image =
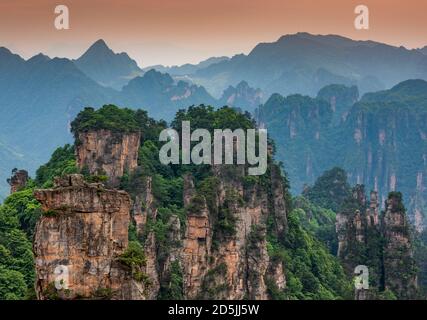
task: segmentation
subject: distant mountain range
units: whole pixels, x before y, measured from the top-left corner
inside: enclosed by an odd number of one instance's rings
[[[145,73],[142,77],[137,77],[131,80],[113,100],[116,104],[129,106],[136,108],[148,109],[151,116],[168,120],[172,118],[174,113],[179,109],[191,105],[205,104],[208,105],[217,105],[217,101],[202,87],[181,80],[176,81],[168,74],[151,69]]]
[[[0,120],[0,194],[5,194],[7,187],[3,182],[9,175],[9,171],[17,165],[32,171],[45,161],[54,148],[72,140],[69,132],[65,129],[70,120],[85,106],[99,107],[104,104],[113,103],[123,106],[146,109],[151,116],[170,120],[178,109],[202,103],[218,107],[228,105],[252,112],[273,93],[285,94],[298,93],[315,96],[321,88],[332,84],[358,87],[361,93],[387,89],[401,81],[412,78],[427,79],[427,56],[424,49],[408,50],[370,41],[357,41],[337,36],[316,36],[304,33],[281,37],[276,43],[260,43],[247,55],[237,55],[231,58],[223,57],[211,58],[196,64],[170,67],[156,66],[142,69],[125,53],[114,53],[103,40],[97,40],[79,59],[50,58],[40,53],[27,61],[5,48],[0,48],[0,91],[2,95],[0,106],[2,113]],[[335,107],[341,110],[339,101]]]
[[[418,50],[419,51],[422,53],[427,55],[427,46],[424,47]]]
[[[223,56],[224,57],[214,57],[204,60],[197,64],[186,64],[179,66],[173,66],[169,67],[161,65],[156,65],[145,68],[142,70],[147,71],[151,69],[154,69],[163,73],[167,73],[173,76],[183,76],[193,74],[199,70],[208,67],[213,64],[229,60],[231,58]]]
[[[356,41],[336,35],[313,35],[306,33],[298,33],[291,35],[287,35],[272,43],[260,43],[247,55],[241,54],[199,70],[190,77],[194,82],[204,86],[207,90],[215,95],[220,94],[228,85],[237,83],[243,80],[247,81],[250,86],[260,88],[267,97],[274,93],[285,95],[296,93],[305,94],[314,96],[323,87],[329,84],[357,85],[361,93],[389,88],[402,81],[409,79],[427,79],[427,58],[423,53],[425,49],[419,51],[396,47],[372,41]]]

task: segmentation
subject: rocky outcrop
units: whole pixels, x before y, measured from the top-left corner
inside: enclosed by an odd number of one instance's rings
[[[135,222],[138,234],[142,234],[148,219],[155,220],[157,215],[157,209],[154,203],[154,196],[152,190],[152,177],[148,176],[146,177],[140,177],[143,181],[143,186],[139,193],[134,196],[133,207],[133,218]]]
[[[208,259],[211,251],[212,241],[212,227],[205,197],[194,198],[195,193],[194,182],[190,174],[184,177],[184,189],[183,200],[187,210],[187,216],[185,236],[183,240],[182,257],[182,264],[184,272],[184,295],[189,298],[196,298],[200,292],[203,279],[208,270],[209,261]]]
[[[138,132],[132,133],[124,133],[101,129],[102,130],[93,130],[86,132],[79,132],[77,136],[76,147],[77,164],[81,170],[87,169],[91,175],[106,175],[108,178],[108,186],[117,187],[120,182],[120,178],[127,172],[131,172],[137,168],[138,153],[140,142],[140,135]]]
[[[384,256],[383,260],[384,266],[384,287],[392,291],[398,296],[404,299],[410,299],[416,297],[417,285],[417,281],[415,261],[413,255],[413,249],[409,232],[409,227],[402,200],[401,193],[391,193],[386,202],[386,210],[382,218],[384,237]]]
[[[218,166],[213,168],[214,175],[209,186],[209,198],[195,190],[191,177],[187,176],[184,181],[184,202],[187,206],[187,220],[182,252],[184,276],[184,291],[187,298],[218,299],[268,299],[266,279],[280,289],[285,288],[286,282],[282,263],[271,261],[267,253],[266,228],[267,219],[270,214],[276,222],[278,232],[286,231],[286,215],[287,209],[285,204],[283,190],[274,193],[274,199],[269,199],[266,191],[257,184],[251,185],[244,185],[244,167],[240,166],[233,169]],[[276,179],[274,174],[271,179]]]
[[[56,297],[64,299],[93,298],[99,297],[117,299],[144,299],[150,296],[146,293],[146,282],[136,278],[132,271],[120,261],[120,257],[126,252],[128,245],[128,230],[130,219],[130,198],[126,192],[106,189],[100,184],[87,184],[81,175],[70,175],[56,180],[54,189],[36,190],[34,194],[37,200],[41,203],[44,214],[38,222],[35,230],[34,247],[36,270],[36,291],[38,299],[50,299]]]
[[[344,205],[346,209],[337,214],[336,223],[336,228],[338,239],[338,250],[337,255],[342,262],[347,273],[353,277],[356,266],[367,266],[369,274],[369,288],[355,289],[355,298],[362,300],[380,298],[382,293],[386,290],[393,293],[398,299],[414,299],[417,295],[417,286],[415,262],[413,258],[413,248],[410,237],[409,228],[401,194],[397,192],[390,193],[386,202],[386,211],[380,216],[379,211],[378,192],[371,191],[369,206],[365,201],[364,190],[363,186],[357,186],[353,191],[352,197]]]
[[[283,185],[280,169],[276,166],[272,166],[271,170],[271,179],[272,187],[271,187],[273,195],[273,207],[274,215],[276,222],[277,233],[282,236],[286,230],[287,226],[287,210],[285,202],[285,191]]]
[[[374,208],[378,207],[377,200],[377,194],[374,192],[371,193],[370,205],[367,209],[364,187],[360,185],[353,188],[351,198],[346,200],[345,205],[345,209],[337,213],[336,218],[336,231],[338,239],[338,247],[337,256],[342,259],[348,273],[352,273],[355,267],[360,264],[357,260],[361,258],[354,254],[359,251],[359,247],[364,245],[369,240],[367,228],[372,226],[375,230],[378,227],[377,224],[371,224],[371,207]]]
[[[28,177],[28,172],[25,170],[21,170],[13,169],[11,178],[7,180],[10,186],[10,193],[12,194],[18,191],[24,187],[26,186],[29,176]]]

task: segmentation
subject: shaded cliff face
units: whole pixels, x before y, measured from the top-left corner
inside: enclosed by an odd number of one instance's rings
[[[399,190],[405,195],[410,218],[415,224],[418,231],[422,230],[425,224],[424,211],[426,195],[425,191],[426,161],[426,144],[424,134],[426,130],[424,120],[425,116],[419,114],[413,107],[393,102],[393,103],[369,105],[361,104],[356,104],[349,115],[347,125],[348,139],[346,145],[346,155],[343,160],[352,181],[364,184],[378,192],[382,204],[386,199],[388,192]]]
[[[144,282],[136,280],[132,270],[122,263],[120,259],[128,247],[128,229],[130,217],[129,213],[131,202],[126,192],[105,189],[99,184],[87,184],[81,175],[71,175],[57,180],[53,189],[35,190],[35,197],[42,204],[42,208],[45,213],[37,223],[34,241],[34,250],[36,265],[36,291],[39,299],[52,299],[52,295],[62,299],[93,298],[99,295],[106,295],[110,298],[121,299],[145,299],[145,286]],[[59,284],[62,290],[55,290],[55,283]],[[63,276],[64,281],[58,281]]]
[[[405,209],[402,203],[401,194],[397,193],[391,193],[386,202],[386,210],[382,218],[385,245],[384,250],[384,285],[386,289],[390,289],[400,297],[408,299],[412,298],[416,295],[417,289],[417,279],[416,274],[417,272],[414,260],[413,247],[409,232],[409,228],[407,218],[405,214]]]
[[[378,195],[375,191],[371,192],[369,204],[366,200],[364,187],[358,184],[352,191],[350,198],[345,200],[342,211],[336,214],[336,230],[338,238],[338,247],[337,256],[342,260],[347,271],[350,275],[354,272],[354,268],[358,265],[363,264],[364,260],[363,255],[367,249],[366,244],[370,243],[380,244],[377,242],[380,238],[379,211]],[[379,262],[378,257],[375,257],[372,267],[378,272]],[[379,286],[379,277],[375,274],[375,283]]]
[[[355,291],[355,299],[381,299],[387,291],[399,299],[413,299],[417,297],[417,273],[413,256],[414,248],[410,236],[410,231],[402,200],[400,193],[390,193],[386,202],[386,211],[380,216],[379,211],[378,192],[371,192],[369,205],[366,202],[363,187],[359,185],[354,188],[352,198],[345,203],[343,211],[337,214],[336,227],[338,239],[338,250],[337,254],[349,275],[353,275],[357,266],[362,265],[367,266],[369,271],[369,290],[360,289]]]
[[[119,178],[123,176],[125,172],[131,172],[137,167],[138,153],[140,142],[140,133],[120,133],[101,129],[78,133],[77,137],[76,149],[77,163],[80,169],[87,168],[92,175],[107,175],[109,186],[117,187],[120,182]]]
[[[328,128],[331,126],[334,115],[334,110],[327,100],[319,99],[315,99],[307,96],[293,95],[287,97],[283,97],[277,94],[273,94],[263,106],[261,106],[257,112],[258,122],[267,128],[272,137],[276,141],[277,153],[277,158],[283,161],[292,182],[292,188],[298,192],[302,190],[304,184],[312,184],[322,172],[331,167],[332,160],[328,155],[327,143],[330,139]]]
[[[323,99],[329,102],[332,108],[334,115],[332,121],[333,125],[337,125],[346,120],[350,106],[357,102],[359,98],[359,92],[357,86],[348,87],[341,85],[330,85],[321,89],[317,94],[317,98]]]

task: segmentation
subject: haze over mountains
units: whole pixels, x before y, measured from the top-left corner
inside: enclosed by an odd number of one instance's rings
[[[241,80],[246,80],[250,86],[261,88],[267,97],[273,93],[279,93],[283,95],[295,93],[314,95],[324,86],[333,83],[350,85],[357,84],[362,94],[366,92],[389,88],[399,82],[407,79],[416,78],[427,79],[427,61],[425,55],[416,50],[409,50],[402,47],[396,47],[372,41],[356,41],[336,35],[319,36],[306,33],[282,36],[278,41],[271,43],[260,43],[247,55],[237,55],[227,61],[212,65],[204,69],[197,71],[193,78],[195,82],[200,83],[213,92],[219,92],[230,83],[235,83]]]
[[[116,54],[108,47],[104,40],[98,40],[79,58],[74,61],[77,67],[87,75],[98,83],[107,87],[111,87],[119,90],[133,78],[143,73],[135,61],[130,58],[125,52]]]
[[[357,85],[361,94],[390,88],[400,82],[409,79],[427,79],[427,56],[424,49],[409,50],[370,41],[356,41],[338,36],[316,36],[304,33],[281,37],[277,42],[259,44],[247,55],[240,54],[230,58],[224,57],[212,58],[195,65],[189,64],[177,67],[157,66],[142,68],[125,53],[114,53],[103,40],[97,41],[77,60],[50,58],[41,54],[26,60],[4,48],[0,48],[0,89],[2,93],[0,127],[0,194],[5,195],[8,189],[4,181],[9,175],[11,169],[18,166],[32,171],[45,161],[55,148],[71,140],[71,136],[66,129],[68,123],[85,106],[99,107],[104,104],[113,103],[123,106],[146,109],[151,116],[168,120],[174,115],[177,109],[200,103],[209,104],[219,107],[226,104],[246,110],[252,111],[274,93],[284,95],[297,93],[315,96],[321,88],[329,84]]]
[[[155,69],[163,73],[168,73],[173,76],[182,76],[186,75],[193,74],[199,70],[207,67],[213,64],[229,60],[230,58],[224,56],[222,57],[212,57],[205,60],[197,64],[186,64],[179,66],[169,66],[171,67],[160,65],[156,65],[147,67],[142,70],[147,71],[151,69]]]

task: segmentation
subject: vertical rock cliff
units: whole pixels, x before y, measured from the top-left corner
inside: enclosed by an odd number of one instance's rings
[[[360,289],[355,292],[356,299],[381,299],[385,292],[391,293],[399,299],[413,299],[417,297],[417,281],[415,263],[413,256],[414,249],[410,237],[410,231],[402,200],[401,194],[396,192],[390,193],[386,202],[386,211],[379,215],[378,192],[371,192],[369,206],[365,203],[364,189],[361,185],[354,187],[352,197],[344,205],[344,210],[337,214],[336,228],[338,239],[338,256],[343,263],[348,275],[354,275],[356,266],[367,266],[369,273],[369,290]]]
[[[131,172],[137,167],[138,153],[140,142],[140,132],[130,133],[116,132],[109,130],[102,129],[77,133],[76,153],[78,165],[80,169],[87,169],[91,175],[106,175],[108,178],[108,186],[117,187],[120,182],[119,178],[123,176],[125,172]]]
[[[268,191],[257,183],[245,183],[244,167],[240,166],[233,169],[228,169],[224,166],[213,167],[214,176],[205,181],[206,193],[196,190],[190,176],[186,177],[184,185],[184,202],[187,206],[187,226],[184,238],[182,251],[184,276],[184,290],[187,298],[222,299],[268,299],[266,281],[268,277],[278,288],[283,289],[286,283],[283,266],[280,262],[271,261],[267,253],[266,231],[269,217],[275,220],[277,233],[283,233],[286,228],[286,207],[283,190],[277,186],[282,183],[278,175],[273,173],[268,180],[274,188],[272,198],[268,198]]]
[[[65,299],[106,297],[116,299],[145,299],[147,282],[141,281],[141,277],[136,277],[135,271],[127,265],[123,256],[128,248],[128,229],[130,218],[130,197],[123,191],[105,189],[101,184],[87,184],[81,175],[70,175],[60,179],[56,179],[54,189],[35,190],[35,198],[41,202],[44,214],[37,223],[34,241],[34,250],[36,265],[36,291],[39,299],[51,299],[55,297]]]
[[[409,231],[408,221],[405,213],[405,209],[402,202],[402,197],[400,193],[395,192],[390,194],[386,202],[386,209],[382,218],[384,238],[384,255],[383,259],[384,269],[384,284],[385,288],[391,290],[399,297],[407,299],[416,297],[417,285],[416,267],[413,255],[413,247]]]

